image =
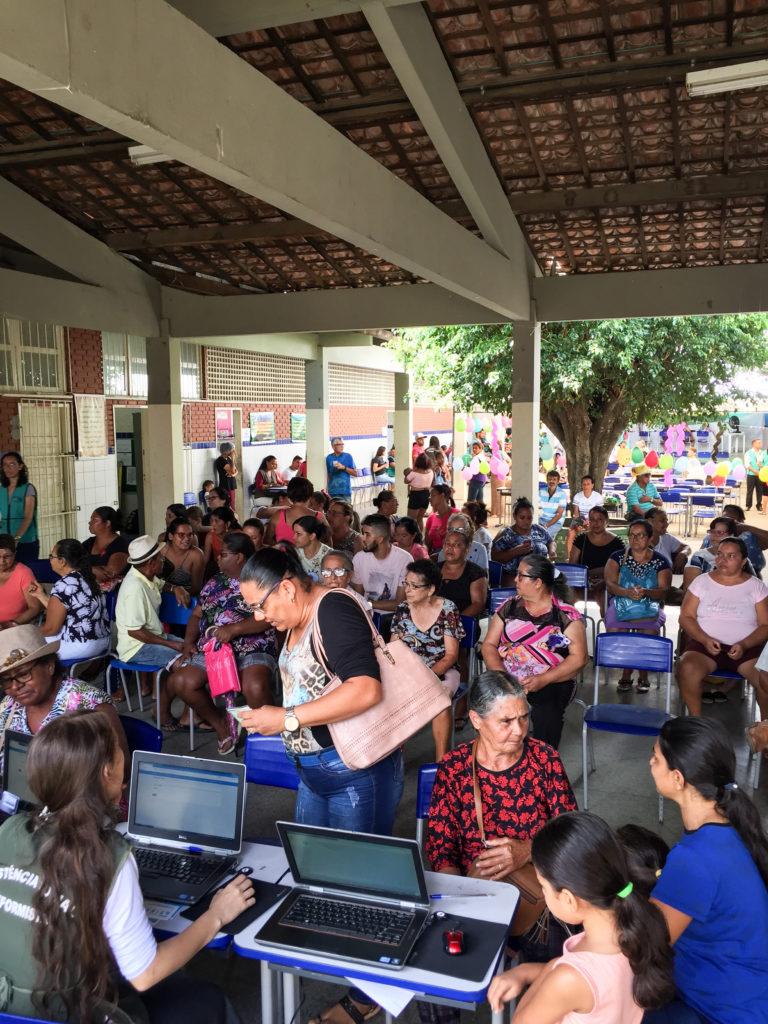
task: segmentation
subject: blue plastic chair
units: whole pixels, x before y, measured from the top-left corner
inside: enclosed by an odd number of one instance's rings
[[[49,1024],[49,1019],[22,1017],[17,1015],[0,1012],[0,1024]]]
[[[429,815],[431,797],[438,765],[434,763],[427,763],[419,767],[418,776],[416,801],[416,839],[421,849],[423,841],[425,823]]]
[[[665,722],[670,719],[671,685],[674,645],[670,639],[641,634],[604,633],[597,636],[594,659],[595,668],[593,702],[584,715],[582,735],[583,809],[588,810],[588,777],[587,754],[588,737],[592,731],[603,731],[648,737],[655,737]],[[600,668],[642,669],[666,674],[666,711],[642,706],[609,703],[603,704],[598,703]],[[663,798],[659,795],[659,822],[663,822]],[[590,742],[590,759],[593,771],[595,767],[592,747]]]
[[[498,610],[509,598],[518,596],[516,588],[497,588],[488,591],[488,608],[489,616],[493,616]]]
[[[488,569],[489,575],[489,588],[496,588],[501,587],[503,574],[505,568],[504,564],[493,560],[489,560],[489,565]]]
[[[281,736],[266,736],[254,733],[246,738],[244,760],[246,768],[246,780],[257,784],[297,790],[299,782],[298,774],[293,763],[288,757]]]
[[[128,715],[120,715],[119,718],[125,733],[130,753],[139,750],[159,753],[162,749],[163,735],[161,731],[145,721]]]
[[[581,591],[581,597],[576,599],[583,603],[582,617],[585,625],[589,622],[592,628],[593,647],[596,633],[596,622],[593,617],[588,614],[587,605],[588,601],[589,571],[588,567],[580,564],[564,563],[555,563],[555,567],[565,578],[569,586],[575,591]]]

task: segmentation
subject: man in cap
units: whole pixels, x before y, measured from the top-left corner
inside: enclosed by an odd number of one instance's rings
[[[425,436],[419,433],[415,435],[415,440],[412,446],[412,459],[411,466],[416,461],[417,456],[425,451]]]
[[[116,602],[117,650],[119,659],[133,664],[139,672],[143,665],[157,667],[170,661],[173,653],[183,651],[182,641],[164,635],[158,614],[164,581],[157,577],[164,560],[159,545],[151,536],[143,535],[132,541],[128,548],[128,562],[131,567],[121,585]],[[146,676],[142,681],[142,695],[151,694],[151,680]]]

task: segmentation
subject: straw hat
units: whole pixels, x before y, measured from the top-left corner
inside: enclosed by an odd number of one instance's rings
[[[48,643],[39,628],[33,625],[21,625],[0,631],[0,674],[57,652],[60,646],[59,641]]]
[[[155,539],[148,535],[143,535],[138,537],[129,544],[128,549],[128,563],[132,565],[138,565],[144,563],[156,555],[159,550],[159,546]]]

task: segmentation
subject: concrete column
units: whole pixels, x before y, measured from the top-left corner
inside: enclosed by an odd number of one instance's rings
[[[395,491],[399,504],[399,514],[405,516],[408,504],[407,487],[403,478],[403,470],[411,464],[411,454],[413,433],[412,424],[412,404],[408,396],[411,385],[409,373],[395,372],[394,377],[395,400],[394,407],[394,428],[393,433],[396,463],[395,484]]]
[[[307,475],[314,485],[316,490],[326,489],[327,481],[325,458],[330,451],[329,442],[330,427],[329,406],[328,365],[325,354],[321,349],[316,360],[306,361],[305,367],[306,436],[307,440]]]
[[[161,337],[147,338],[148,406],[142,413],[142,441],[145,531],[154,537],[164,529],[165,511],[169,504],[183,501],[185,481],[182,421],[181,382],[181,357],[180,340],[169,336],[166,322]]]
[[[511,489],[513,498],[526,495],[537,507],[540,409],[540,324],[536,322],[515,322],[514,327],[514,354],[512,400],[513,439],[511,477]]]

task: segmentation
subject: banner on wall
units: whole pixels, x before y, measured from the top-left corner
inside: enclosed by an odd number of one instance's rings
[[[106,401],[104,397],[93,395],[74,395],[77,425],[78,445],[78,457],[83,458],[103,457],[108,455],[108,451],[106,427]]]
[[[270,442],[275,440],[275,423],[274,412],[252,412],[249,414],[250,434],[250,439],[252,444],[262,442]]]
[[[234,440],[234,434],[233,409],[217,409],[215,413],[216,429],[216,433],[217,441]]]
[[[298,413],[291,413],[291,441],[306,441],[306,414]]]

